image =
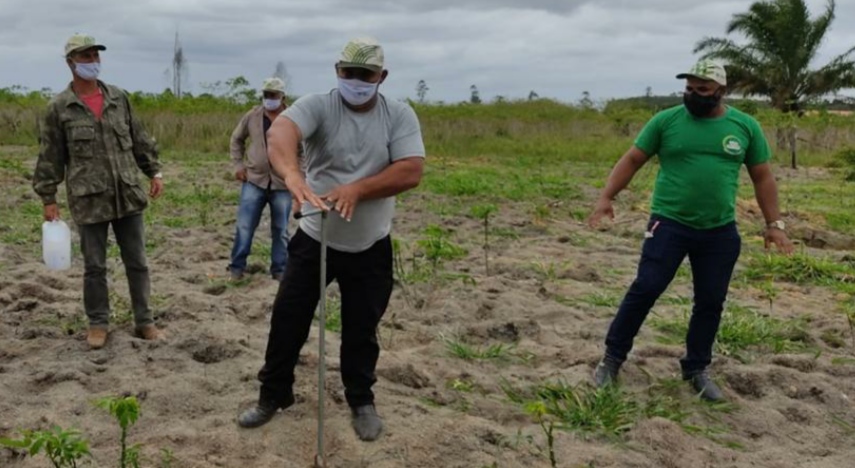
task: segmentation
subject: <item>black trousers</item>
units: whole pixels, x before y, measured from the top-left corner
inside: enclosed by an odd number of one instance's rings
[[[349,406],[360,406],[373,403],[374,395],[371,388],[376,381],[375,370],[380,349],[377,339],[377,327],[388,305],[393,285],[392,240],[387,236],[364,251],[355,254],[327,248],[327,285],[334,279],[338,282],[341,294],[342,340],[340,352],[342,381],[345,387],[345,395]],[[260,399],[265,402],[279,404],[290,396],[295,378],[294,371],[300,351],[308,337],[315,310],[320,298],[320,243],[298,229],[288,246],[289,258],[284,276],[275,299],[264,365],[257,376],[262,383]]]
[[[653,215],[648,224],[648,232],[652,232],[652,236],[644,241],[637,276],[626,294],[610,327],[606,339],[606,355],[615,361],[623,362],[632,348],[634,339],[653,305],[670,284],[683,260],[688,255],[691,264],[694,293],[694,302],[686,339],[686,355],[680,360],[684,378],[688,378],[706,368],[711,362],[714,343],[719,327],[731,277],[741,250],[741,239],[735,223],[707,230],[698,230],[661,216]]]

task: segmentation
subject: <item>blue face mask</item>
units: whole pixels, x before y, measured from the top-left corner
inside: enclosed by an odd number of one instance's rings
[[[100,72],[100,62],[84,63],[79,63],[75,62],[75,71],[78,76],[83,79],[88,81],[92,81],[96,80]]]
[[[379,83],[369,83],[355,79],[345,79],[338,77],[338,90],[344,100],[354,106],[359,106],[368,102],[376,94]]]

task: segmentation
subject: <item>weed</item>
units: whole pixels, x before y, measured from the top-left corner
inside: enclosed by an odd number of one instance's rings
[[[457,337],[440,335],[440,339],[444,342],[447,352],[453,356],[465,360],[495,360],[504,361],[510,359],[510,354],[514,347],[513,345],[495,344],[489,346],[485,348],[473,346],[466,343]]]
[[[743,274],[750,281],[786,281],[798,284],[830,285],[840,282],[855,282],[855,269],[845,264],[825,258],[812,256],[802,252],[788,256],[772,254],[750,255]]]
[[[597,291],[586,295],[581,298],[581,302],[597,307],[617,308],[620,304],[621,298],[617,294],[604,291]]]
[[[751,308],[730,304],[724,313],[716,339],[715,348],[717,353],[745,360],[750,358],[748,351],[752,350],[776,353],[805,349],[809,338],[804,329],[804,320],[788,321],[766,316]],[[665,335],[658,340],[668,344],[682,343],[688,331],[689,311],[676,318],[653,317],[650,324]]]

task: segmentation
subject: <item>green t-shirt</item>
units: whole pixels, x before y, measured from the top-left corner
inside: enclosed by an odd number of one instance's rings
[[[722,226],[735,220],[735,209],[740,169],[742,165],[751,166],[767,162],[770,158],[770,149],[759,124],[753,117],[728,106],[724,115],[716,118],[695,118],[681,105],[660,112],[648,122],[635,141],[635,146],[649,157],[659,155],[660,168],[656,178],[651,209],[652,213],[661,215],[697,229],[708,229]]]

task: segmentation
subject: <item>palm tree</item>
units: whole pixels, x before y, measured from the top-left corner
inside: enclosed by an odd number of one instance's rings
[[[747,43],[739,44],[728,38],[705,38],[697,43],[694,52],[703,54],[703,58],[722,60],[727,64],[729,89],[747,95],[769,97],[772,106],[784,112],[799,112],[806,101],[836,92],[842,89],[855,87],[855,61],[852,56],[855,46],[819,68],[811,68],[812,63],[835,17],[835,0],[828,0],[824,13],[812,19],[805,0],[769,0],[754,2],[747,12],[734,15],[727,27],[727,34],[739,33],[747,39]],[[795,130],[793,126],[789,136],[792,158],[792,168],[796,167]]]

